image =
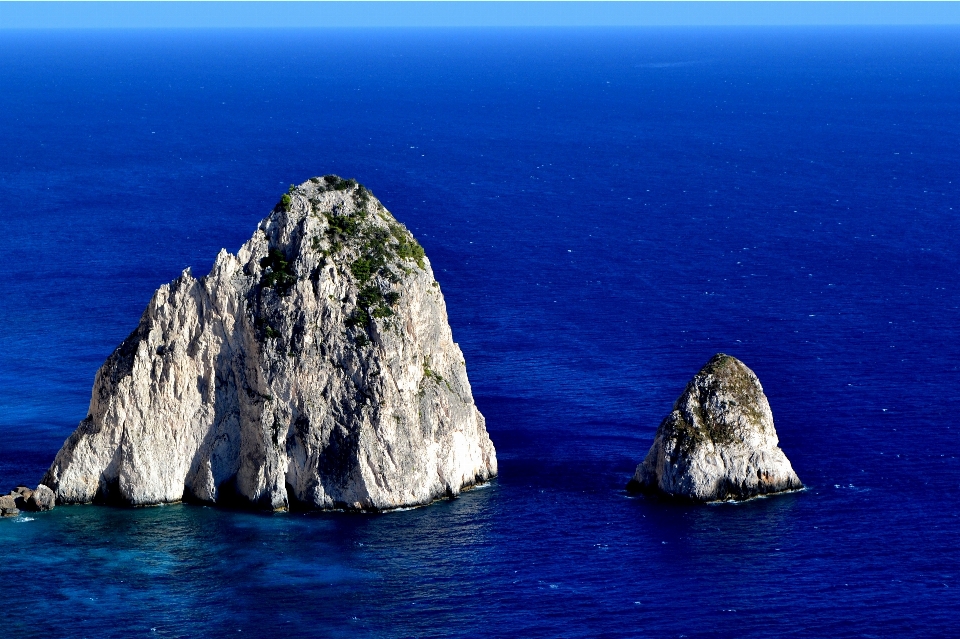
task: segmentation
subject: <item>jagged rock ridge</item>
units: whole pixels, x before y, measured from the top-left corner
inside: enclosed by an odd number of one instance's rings
[[[327,175],[292,187],[235,256],[222,249],[209,275],[196,279],[187,268],[178,279],[156,291],[135,330],[97,372],[88,414],[64,445],[41,482],[54,489],[58,503],[113,502],[144,505],[191,500],[281,510],[286,508],[376,510],[424,504],[491,478],[497,474],[496,452],[473,400],[462,353],[453,340],[441,291],[420,245],[365,188],[353,181]]]
[[[769,403],[755,374],[738,359],[719,352],[691,380],[669,414],[659,426],[653,444],[628,485],[628,490],[653,493],[702,502],[746,499],[762,495],[802,489],[802,484],[779,445]]]

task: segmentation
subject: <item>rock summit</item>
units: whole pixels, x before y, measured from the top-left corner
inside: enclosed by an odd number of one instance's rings
[[[208,275],[196,279],[187,268],[178,279],[157,289],[134,331],[109,357],[97,373],[88,414],[58,453],[42,482],[53,489],[58,503],[102,502],[144,506],[186,500],[275,510],[300,509],[382,510],[426,504],[494,477],[498,462],[482,416],[474,403],[463,356],[452,337],[442,293],[422,248],[369,191],[354,181],[326,175],[292,187],[235,256],[222,249]]]
[[[652,493],[699,502],[742,500],[763,495],[802,489],[802,484],[779,445],[769,404],[757,377],[748,367],[736,358],[720,353],[713,357],[691,380],[669,414],[659,426],[652,446],[627,487],[631,491]]]

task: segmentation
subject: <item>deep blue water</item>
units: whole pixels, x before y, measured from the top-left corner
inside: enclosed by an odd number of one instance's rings
[[[236,251],[290,183],[329,172],[358,179],[416,234],[433,262],[479,405],[499,454],[501,476],[488,487],[426,508],[380,515],[240,513],[183,505],[131,510],[82,505],[0,522],[0,598],[6,602],[5,637],[357,636],[696,637],[945,636],[960,628],[960,253],[960,29],[809,29],[0,32],[0,490],[36,482],[86,410],[95,369],[135,325],[153,290],[188,266],[205,274],[221,246]],[[718,350],[737,356],[756,371],[771,401],[780,441],[808,491],[736,505],[685,506],[626,496],[622,489],[687,380]]]

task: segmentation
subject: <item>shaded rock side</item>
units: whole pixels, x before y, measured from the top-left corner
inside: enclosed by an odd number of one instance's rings
[[[473,400],[462,353],[452,337],[440,288],[420,245],[365,188],[353,181],[326,175],[292,187],[235,256],[222,249],[209,275],[196,279],[189,270],[154,294],[136,329],[109,357],[96,375],[88,414],[64,445],[41,482],[54,490],[58,503],[100,502],[145,505],[189,500],[281,510],[286,508],[376,510],[425,504],[491,478],[497,474],[496,452]]]
[[[779,447],[770,407],[759,381],[754,372],[736,358],[720,353],[713,357],[688,384],[670,413],[660,425],[651,448],[628,485],[628,490],[661,494],[701,502],[746,499],[762,495],[801,489],[803,486],[784,453]]]

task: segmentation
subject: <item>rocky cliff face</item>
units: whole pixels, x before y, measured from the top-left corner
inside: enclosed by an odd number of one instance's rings
[[[698,501],[740,500],[767,494],[802,489],[802,484],[779,446],[769,403],[755,374],[739,360],[721,353],[713,357],[693,378],[657,431],[653,445],[628,485],[628,490],[657,493]]]
[[[441,292],[425,255],[411,234],[361,185],[329,175],[294,186],[236,255],[221,250],[209,275],[196,280],[188,270],[155,293],[134,332],[113,353],[97,373],[88,414],[65,443],[41,483],[54,489],[58,503],[109,502],[142,505],[191,500],[280,510],[288,508],[378,510],[429,503],[497,475],[497,459],[482,416],[474,404],[462,354],[452,337]]]

